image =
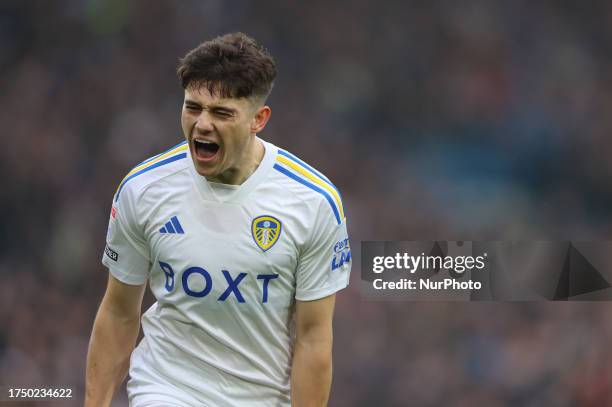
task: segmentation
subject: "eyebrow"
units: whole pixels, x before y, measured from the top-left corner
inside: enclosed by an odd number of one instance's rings
[[[220,105],[212,105],[209,107],[213,110],[224,110],[232,113],[236,113],[238,111],[237,110],[231,107],[224,106]],[[202,107],[202,105],[196,101],[190,99],[186,99],[184,102],[185,105],[189,105],[193,106]]]

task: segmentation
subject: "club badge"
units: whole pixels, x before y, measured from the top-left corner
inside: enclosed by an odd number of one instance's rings
[[[280,221],[272,216],[264,215],[255,218],[252,223],[252,235],[255,242],[264,252],[271,248],[278,240],[281,233],[282,226]]]

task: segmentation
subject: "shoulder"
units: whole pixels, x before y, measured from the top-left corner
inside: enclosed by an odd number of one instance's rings
[[[303,201],[308,202],[310,207],[312,202],[319,203],[317,207],[329,213],[337,224],[341,224],[345,220],[344,209],[342,199],[339,191],[329,178],[309,164],[304,161],[295,155],[283,149],[278,148],[272,173],[276,183],[290,191]]]
[[[143,190],[148,186],[175,173],[187,168],[188,148],[186,141],[184,141],[171,148],[140,163],[130,170],[120,183],[117,189],[113,200],[117,202],[122,194],[131,193],[137,193]]]

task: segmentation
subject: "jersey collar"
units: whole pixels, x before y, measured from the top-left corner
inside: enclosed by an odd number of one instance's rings
[[[200,194],[204,200],[218,202],[227,202],[240,203],[259,183],[265,179],[275,162],[278,150],[275,146],[257,137],[258,140],[261,141],[265,149],[265,153],[263,158],[257,168],[249,177],[246,181],[237,188],[235,192],[229,195],[223,200],[218,199],[213,192],[206,178],[197,173],[193,164],[192,158],[190,153],[190,149],[187,150],[189,161],[189,171]]]

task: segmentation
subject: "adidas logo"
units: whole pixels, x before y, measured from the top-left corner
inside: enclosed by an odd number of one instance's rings
[[[162,228],[160,228],[159,232],[163,234],[167,233],[172,234],[184,234],[184,231],[177,217],[173,216]]]

